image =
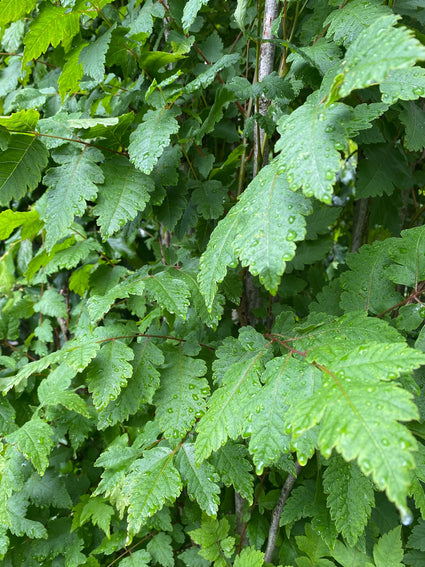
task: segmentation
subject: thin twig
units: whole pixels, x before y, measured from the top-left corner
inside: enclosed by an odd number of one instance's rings
[[[280,519],[286,502],[290,494],[302,467],[297,461],[295,464],[296,477],[290,474],[288,474],[277,503],[272,513],[272,519],[269,531],[266,550],[264,558],[264,562],[271,562],[275,549],[277,536],[279,529]]]

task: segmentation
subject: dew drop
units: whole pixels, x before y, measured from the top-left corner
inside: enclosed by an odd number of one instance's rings
[[[400,515],[401,523],[406,526],[411,524],[413,520],[413,515],[409,508],[405,507],[400,507],[399,512],[400,510]]]
[[[413,94],[420,96],[422,96],[424,93],[424,89],[421,87],[417,87],[413,89]]]
[[[286,240],[289,241],[293,241],[296,237],[297,239],[297,233],[295,231],[291,230],[289,230],[286,236]]]
[[[193,384],[189,384],[189,389],[191,390],[195,389],[195,385]]]
[[[289,216],[288,220],[289,224],[293,224],[295,221],[296,220],[295,216],[291,216],[293,215]]]
[[[264,466],[264,462],[260,461],[256,466],[256,474],[259,475],[263,474]]]
[[[173,412],[173,407],[172,409],[171,407],[167,409],[167,412],[170,414],[174,413]]]
[[[180,437],[180,434],[178,430],[176,429],[174,430],[173,431],[173,435],[172,433],[173,438],[177,439],[178,438]]]
[[[334,174],[331,170],[327,170],[325,173],[325,178],[328,180],[332,180],[334,178]]]

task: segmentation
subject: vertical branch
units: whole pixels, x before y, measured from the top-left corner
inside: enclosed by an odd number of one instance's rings
[[[277,503],[272,514],[272,519],[269,531],[266,550],[264,558],[264,562],[271,562],[274,553],[281,515],[285,504],[296,481],[296,477],[288,474]],[[296,475],[298,476],[302,468],[302,466],[296,461],[295,466]]]
[[[260,48],[257,76],[257,81],[260,82],[273,71],[275,48],[274,44],[266,41],[261,43]],[[263,164],[264,166],[267,162],[267,149],[265,146],[265,131],[258,127],[254,129],[254,178]],[[272,39],[271,27],[273,22],[278,16],[278,9],[277,0],[265,0],[264,14],[263,19],[263,28],[262,39]],[[258,106],[257,110],[260,115],[266,116],[269,103],[265,97],[261,96],[258,101]]]
[[[351,252],[357,252],[363,243],[364,237],[367,231],[368,226],[369,214],[369,203],[368,199],[363,198],[354,202],[353,225],[352,235],[352,239]]]

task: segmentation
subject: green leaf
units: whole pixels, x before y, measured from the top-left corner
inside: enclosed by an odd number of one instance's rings
[[[386,269],[391,263],[387,253],[391,242],[387,241],[381,242],[376,242],[371,245],[362,246],[358,253],[347,255],[347,265],[351,269],[343,274],[340,279],[343,291],[341,298],[341,307],[346,311],[366,310],[374,314],[379,314],[396,305],[402,300],[402,296],[395,290],[393,285],[386,276]]]
[[[395,283],[405,285],[417,289],[418,283],[425,279],[425,253],[423,248],[423,244],[425,236],[425,226],[405,230],[401,232],[402,239],[393,239],[389,248],[389,256],[392,261],[385,271],[387,277]]]
[[[102,183],[104,179],[103,171],[95,162],[103,160],[101,152],[94,148],[83,148],[82,152],[75,148],[70,148],[66,151],[55,150],[54,159],[60,166],[49,169],[44,177],[43,181],[49,188],[47,195],[46,208],[41,216],[46,224],[46,247],[49,251],[59,239],[64,236],[72,223],[75,215],[82,215],[86,209],[86,200],[93,200],[97,194],[97,188],[96,183]]]
[[[173,350],[168,352],[166,357],[167,365],[165,369],[161,371],[161,385],[156,394],[154,402],[157,408],[156,413],[156,418],[166,438],[175,439],[184,437],[194,424],[197,418],[205,412],[205,397],[209,392],[208,382],[205,378],[201,378],[206,372],[206,365],[202,360],[191,358],[183,355],[181,347],[177,352]]]
[[[200,187],[195,189],[192,194],[192,202],[196,205],[199,212],[205,219],[214,219],[220,217],[224,210],[223,203],[226,193],[226,189],[218,180],[208,180],[201,183]]]
[[[399,69],[395,71],[391,71],[387,77],[381,82],[380,87],[383,102],[394,104],[398,99],[405,100],[415,100],[421,97],[425,94],[425,69],[421,67],[416,66],[406,69]]]
[[[24,39],[25,46],[23,60],[23,65],[33,59],[37,59],[41,54],[45,53],[50,45],[56,47],[61,41],[64,46],[69,46],[72,39],[79,31],[79,11],[69,10],[63,7],[45,4],[36,19],[32,21],[29,30]]]
[[[48,424],[41,420],[38,416],[34,415],[31,420],[28,421],[16,431],[8,435],[7,439],[10,444],[15,444],[20,452],[24,455],[26,459],[30,459],[38,473],[42,475],[49,464],[48,456],[53,446],[53,442],[51,438],[53,435],[53,430]]]
[[[245,19],[247,11],[248,5],[248,0],[237,0],[237,5],[234,13],[234,17],[237,24],[239,28],[243,31],[245,30]]]
[[[234,567],[262,567],[264,563],[264,553],[255,549],[254,547],[245,547],[241,552],[236,558],[234,562]]]
[[[132,466],[130,472],[127,476],[122,487],[122,493],[128,505],[128,531],[130,535],[136,534],[145,523],[147,519],[169,502],[173,502],[180,494],[182,487],[179,474],[173,463],[173,454],[170,449],[163,447],[155,447],[144,453],[144,457],[135,461]]]
[[[361,32],[368,28],[371,22],[381,17],[391,15],[391,11],[388,6],[383,5],[383,0],[353,0],[340,9],[333,11],[326,19],[323,26],[329,25],[327,35],[333,36],[335,42],[347,46],[353,42]]]
[[[425,117],[425,113],[416,103],[411,102],[404,105],[404,109],[400,114],[400,119],[405,126],[406,130],[406,134],[405,138],[406,148],[411,151],[421,151],[425,146],[425,130],[424,125]]]
[[[185,32],[187,32],[195,20],[198,13],[202,7],[207,4],[209,0],[188,0],[185,4],[183,12],[182,21],[183,28]]]
[[[331,567],[335,564],[327,559],[323,559],[323,556],[329,556],[329,549],[319,534],[315,532],[310,524],[305,524],[305,536],[296,536],[296,542],[299,549],[307,555],[309,559],[302,557],[296,560],[298,567],[305,567],[309,566],[313,563],[315,567]]]
[[[150,110],[145,114],[142,122],[130,136],[130,143],[128,149],[131,162],[142,172],[148,174],[151,172],[165,148],[170,142],[171,135],[176,133],[179,129],[179,125],[176,119],[180,112],[177,108],[163,108],[156,110]]]
[[[200,74],[192,81],[185,86],[185,94],[191,94],[197,91],[204,89],[213,82],[217,74],[224,69],[233,65],[239,62],[240,58],[239,54],[226,54],[213,64],[208,66],[208,70]]]
[[[0,204],[7,206],[12,199],[20,199],[25,195],[28,190],[32,191],[40,183],[42,171],[47,164],[48,156],[47,151],[43,144],[35,137],[31,135],[19,134],[12,134],[10,140],[8,147],[5,151],[0,154]]]
[[[201,462],[226,442],[228,438],[235,439],[242,433],[246,426],[248,418],[252,411],[250,401],[260,388],[259,377],[262,368],[261,353],[251,359],[233,364],[223,378],[223,385],[213,393],[208,403],[208,411],[200,420],[198,426],[198,436],[196,442],[196,451],[197,463]]]
[[[172,542],[171,536],[163,532],[159,532],[153,536],[146,546],[147,550],[150,554],[155,562],[159,564],[164,567],[172,567],[175,565],[174,558],[173,548],[171,544]]]
[[[211,460],[215,468],[220,475],[222,482],[228,487],[233,486],[235,490],[245,499],[252,504],[253,498],[253,490],[254,478],[251,473],[252,467],[250,463],[247,459],[247,449],[242,445],[229,441],[221,447],[212,455]]]
[[[1,0],[0,5],[0,26],[4,29],[6,25],[10,23],[20,19],[27,14],[33,10],[36,6],[38,0],[22,0],[18,3],[14,0]]]
[[[362,533],[370,517],[372,507],[374,503],[374,490],[373,483],[361,473],[356,463],[344,461],[339,455],[332,455],[323,475],[323,484],[324,490],[327,495],[327,502],[331,516],[338,530],[344,537],[349,545],[353,548]]]
[[[147,278],[146,273],[141,272],[132,274],[122,281],[107,291],[102,295],[93,295],[87,303],[88,310],[91,318],[94,323],[98,321],[109,310],[116,299],[129,297],[130,294],[141,295],[145,288],[144,280]]]
[[[350,108],[341,103],[335,103],[330,106],[326,106],[320,100],[318,93],[313,93],[303,105],[299,107],[288,116],[283,116],[278,123],[278,131],[282,135],[275,148],[280,151],[278,173],[286,174],[290,189],[294,191],[301,187],[305,195],[309,197],[313,196],[329,204],[332,198],[332,187],[336,179],[336,174],[341,168],[341,158],[340,151],[346,146],[348,137],[346,128],[350,120],[351,114]]]
[[[84,495],[81,502],[76,505],[73,511],[72,531],[85,524],[89,521],[91,521],[93,525],[99,526],[103,530],[107,537],[110,537],[110,526],[111,518],[114,514],[114,510],[111,506],[104,502],[102,498],[98,497],[89,497],[88,495]]]
[[[79,63],[80,54],[83,48],[89,44],[84,43],[79,45],[71,51],[66,62],[63,66],[62,72],[58,80],[59,93],[63,101],[66,95],[80,92],[80,80],[82,79],[84,71],[83,69],[83,65]],[[56,144],[60,145],[58,141]]]
[[[115,26],[111,26],[95,41],[84,47],[80,52],[78,61],[83,67],[84,73],[88,75],[99,83],[104,80],[106,53],[108,49],[111,38],[112,31],[115,29]]]
[[[25,483],[23,493],[28,496],[32,503],[38,506],[53,506],[57,508],[61,508],[70,510],[72,507],[72,501],[68,492],[64,479],[56,475],[54,470],[48,468],[41,477],[37,474],[32,474]]]
[[[107,342],[101,348],[87,370],[88,388],[93,397],[93,403],[96,408],[102,409],[108,405],[110,401],[115,400],[123,387],[127,386],[127,381],[132,375],[132,367],[129,362],[135,357],[132,349],[119,340],[112,339]]]
[[[151,555],[145,550],[137,550],[131,553],[128,557],[124,557],[119,563],[119,567],[148,567],[151,561]]]
[[[59,317],[67,317],[67,311],[65,302],[65,298],[52,288],[45,291],[41,298],[38,302],[34,304],[34,311],[39,312],[44,315],[54,316]]]
[[[84,416],[89,417],[89,415],[85,401],[77,393],[67,390],[73,377],[77,374],[76,370],[63,364],[50,373],[50,375],[40,383],[37,393],[41,405],[46,406],[54,406],[61,405]]]
[[[174,313],[185,320],[189,302],[190,292],[185,283],[181,280],[176,280],[170,272],[166,271],[162,271],[148,276],[145,280],[145,287],[149,297],[155,300],[171,313]]]
[[[187,532],[192,540],[201,547],[199,554],[206,559],[216,562],[224,556],[229,558],[232,554],[236,539],[228,535],[230,527],[226,517],[219,520],[203,515],[202,520],[201,527],[197,529]],[[217,565],[226,565],[225,561]]]
[[[26,110],[22,110],[13,114],[9,116],[0,116],[0,126],[4,127],[8,130],[16,132],[32,132],[36,127],[40,117],[39,112],[33,109]]]
[[[415,440],[407,428],[398,423],[416,418],[417,409],[411,400],[411,395],[394,383],[379,382],[379,378],[371,367],[366,369],[361,378],[351,373],[350,369],[335,371],[333,365],[324,366],[318,356],[318,364],[324,373],[322,387],[314,396],[299,403],[293,408],[289,409],[288,418],[293,425],[293,433],[295,437],[320,422],[320,428],[318,440],[319,448],[326,457],[330,456],[334,446],[347,462],[356,458],[360,468],[365,475],[372,475],[374,481],[380,490],[386,490],[389,499],[395,503],[403,513],[406,508],[406,498],[411,480],[410,469],[415,466],[412,452],[416,446]],[[416,361],[412,361],[412,367],[416,366]],[[387,425],[382,431],[382,423]]]
[[[303,216],[310,212],[310,205],[303,196],[290,190],[284,176],[278,172],[276,161],[261,170],[242,195],[239,201],[213,231],[206,251],[201,258],[200,264],[199,281],[201,291],[206,299],[207,307],[211,308],[218,282],[222,281],[226,273],[226,266],[235,266],[236,257],[240,258],[242,265],[250,267],[250,272],[254,275],[258,275],[261,282],[272,294],[276,293],[285,265],[294,255],[296,246],[294,241],[303,239],[305,232],[305,222]],[[273,243],[280,241],[280,245],[277,249]]]
[[[343,70],[343,79],[339,91],[340,97],[345,97],[353,90],[362,88],[383,82],[389,75],[391,71],[413,66],[417,60],[425,59],[425,46],[421,45],[414,37],[411,31],[403,27],[394,27],[398,20],[398,16],[392,15],[378,17],[370,24],[368,28],[361,32],[347,50]],[[390,52],[391,57],[387,57]]]
[[[153,396],[159,386],[159,381],[160,373],[157,367],[164,363],[164,357],[161,350],[156,347],[149,338],[145,338],[139,343],[133,346],[134,357],[131,361],[133,370],[126,387],[122,389],[116,400],[110,401],[106,408],[99,411],[98,416],[98,426],[100,430],[116,423],[123,423],[131,415],[137,412],[143,405],[152,403]]]
[[[382,536],[374,546],[373,551],[373,555],[376,567],[403,567],[403,551],[401,537],[401,526],[398,526]]]
[[[39,220],[39,213],[34,209],[24,212],[13,211],[8,209],[0,213],[0,239],[6,240],[15,229],[22,226],[24,233],[25,229],[28,232],[30,228],[37,227],[41,228],[42,224]]]
[[[212,465],[206,461],[197,466],[195,462],[195,449],[194,444],[185,442],[180,448],[177,457],[176,463],[182,478],[187,487],[187,491],[190,499],[196,501],[202,510],[209,516],[216,516],[220,502],[219,496],[220,492],[219,481],[219,477]]]
[[[105,240],[121,229],[126,222],[134,219],[138,211],[143,211],[150,197],[149,193],[153,191],[154,184],[151,178],[135,169],[127,159],[122,156],[116,156],[104,162],[102,169],[105,180],[104,184],[99,188],[99,194],[96,205],[93,210],[94,214],[98,217],[97,221],[103,238]]]

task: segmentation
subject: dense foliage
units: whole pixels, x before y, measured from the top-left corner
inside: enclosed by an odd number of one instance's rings
[[[392,567],[425,565],[425,374],[425,304],[425,204],[425,7],[422,0],[257,0],[0,0],[1,57],[0,64],[0,386],[4,395],[0,400],[0,554],[5,567],[194,566]]]

